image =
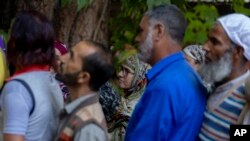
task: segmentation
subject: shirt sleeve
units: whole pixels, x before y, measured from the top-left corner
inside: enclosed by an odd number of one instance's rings
[[[74,141],[85,141],[83,140],[90,141],[106,141],[106,137],[104,131],[98,126],[94,124],[89,124],[87,125],[78,132],[77,132],[75,136]]]
[[[1,105],[3,113],[3,132],[6,133],[12,134],[25,135],[28,125],[29,118],[29,114],[33,104],[30,95],[25,87],[19,82],[14,81],[10,82],[6,84],[1,95]]]

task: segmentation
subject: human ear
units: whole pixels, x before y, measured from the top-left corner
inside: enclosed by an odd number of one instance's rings
[[[155,34],[156,40],[158,40],[162,38],[165,34],[165,28],[163,24],[161,23],[157,23],[154,28],[155,30]]]
[[[238,46],[236,46],[235,49],[235,56],[238,58],[242,58],[244,55],[244,49],[242,47]]]
[[[79,72],[78,79],[78,83],[80,84],[84,83],[88,83],[90,80],[90,74],[87,72],[81,72],[80,74]]]

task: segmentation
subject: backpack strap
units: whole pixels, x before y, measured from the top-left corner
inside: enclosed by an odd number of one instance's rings
[[[98,94],[87,99],[82,103],[75,109],[73,111],[65,120],[64,124],[61,129],[59,133],[58,141],[68,140],[69,141],[74,140],[75,134],[79,131],[85,126],[92,123],[103,129],[106,135],[107,132],[105,126],[106,128],[106,123],[104,118],[103,116],[103,120],[100,122],[97,121],[92,115],[85,107],[93,104],[97,104],[98,102]],[[84,115],[83,117],[78,115],[80,113],[82,113]]]
[[[33,102],[31,110],[30,111],[29,115],[30,117],[33,112],[34,112],[35,106],[35,100],[34,95],[29,85],[23,80],[15,78],[16,79],[9,80],[12,81],[16,81],[22,84],[27,90],[32,100],[32,104]]]

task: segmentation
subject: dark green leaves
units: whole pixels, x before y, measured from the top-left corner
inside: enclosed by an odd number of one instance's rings
[[[70,2],[75,1],[76,1],[77,5],[77,11],[79,11],[83,8],[85,8],[89,6],[92,2],[94,0],[61,0],[61,6],[63,7],[69,4]]]

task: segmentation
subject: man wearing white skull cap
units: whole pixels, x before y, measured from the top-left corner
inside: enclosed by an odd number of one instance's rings
[[[230,14],[217,19],[217,20],[211,29],[208,35],[208,41],[204,44],[205,56],[205,64],[201,68],[200,73],[205,81],[214,85],[215,89],[209,96],[202,126],[199,136],[199,140],[229,140],[229,133],[230,125],[235,124],[242,124],[246,112],[249,108],[248,100],[246,95],[245,86],[246,79],[249,77],[249,71],[246,63],[250,60],[250,18],[242,14]]]

